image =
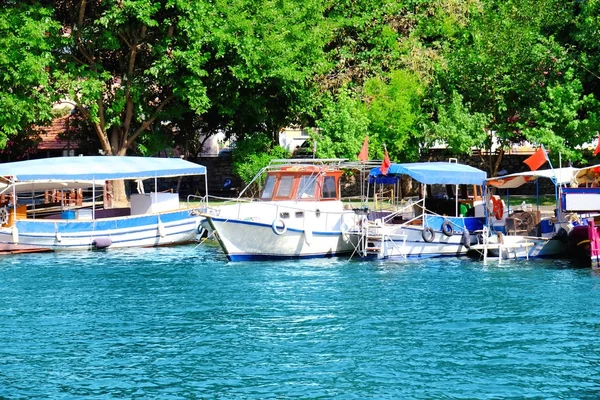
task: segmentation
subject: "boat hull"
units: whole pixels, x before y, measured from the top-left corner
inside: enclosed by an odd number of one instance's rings
[[[274,227],[273,224],[208,216],[206,221],[209,226],[209,231],[215,233],[215,237],[221,246],[229,261],[312,258],[341,256],[346,255],[350,256],[356,248],[356,240],[350,235],[344,234],[340,230],[320,231],[310,231],[303,229],[288,227],[281,229],[283,225]]]
[[[556,236],[551,238],[527,236],[515,235],[503,235],[501,243],[497,236],[492,236],[488,242],[488,247],[482,246],[478,247],[482,251],[487,251],[487,257],[507,259],[524,259],[547,258],[557,258],[562,257],[568,254],[568,243],[566,237],[562,238]]]
[[[90,250],[108,248],[146,247],[175,245],[193,242],[197,240],[200,217],[192,214],[188,209],[157,214],[108,218],[93,220],[49,220],[39,219],[17,220],[13,226],[0,228],[0,251],[5,252]]]
[[[431,236],[428,237],[430,241],[426,241],[423,228],[407,226],[397,227],[388,225],[377,228],[371,227],[369,235],[357,234],[364,241],[362,247],[366,250],[365,254],[369,256],[374,256],[381,259],[396,258],[425,258],[459,256],[465,255],[468,251],[470,244],[475,242],[476,238],[472,236],[463,237],[462,233],[447,235],[439,231],[431,231]],[[466,239],[469,243],[464,243]]]

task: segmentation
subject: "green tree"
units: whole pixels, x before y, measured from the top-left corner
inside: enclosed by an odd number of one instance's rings
[[[206,65],[208,75],[205,80],[211,104],[203,118],[209,132],[223,131],[230,137],[241,139],[252,133],[264,133],[277,145],[280,129],[293,123],[304,123],[315,101],[316,85],[312,78],[316,74],[325,72],[327,67],[323,53],[324,46],[330,33],[323,15],[324,3],[316,0],[269,1],[261,2],[246,0],[225,1],[219,0],[212,3],[214,13],[220,17],[211,26],[210,58]]]
[[[57,57],[60,61],[54,74],[56,89],[76,103],[79,110],[91,123],[106,155],[124,155],[133,145],[139,136],[189,108],[198,113],[204,112],[208,104],[205,87],[201,79],[206,73],[203,68],[207,55],[201,48],[208,35],[200,21],[208,15],[203,3],[182,1],[156,2],[144,0],[112,1],[96,2],[64,0],[54,2],[56,9],[55,16],[62,26],[62,37],[54,44]]]
[[[398,70],[391,73],[388,81],[378,78],[373,78],[367,81],[364,88],[368,106],[369,130],[376,139],[376,155],[383,156],[383,143],[388,148],[390,158],[399,161],[413,161],[419,159],[421,146],[424,140],[424,131],[422,127],[423,118],[421,104],[424,93],[424,87],[417,76],[412,72],[405,70]]]
[[[333,98],[324,98],[324,103],[321,110],[322,116],[316,123],[319,130],[311,133],[312,138],[317,141],[317,157],[322,158],[344,158],[352,160],[356,160],[365,137],[368,133],[368,129],[369,121],[366,108],[363,102],[353,97],[350,91],[343,89]]]
[[[464,96],[465,101],[471,104],[471,110],[490,116],[487,130],[494,133],[500,145],[498,156],[490,169],[495,174],[506,146],[528,140],[537,145],[544,144],[555,153],[567,151],[565,144],[579,142],[578,137],[588,135],[594,122],[593,115],[586,123],[572,124],[566,129],[567,119],[556,117],[555,112],[540,112],[541,105],[546,104],[547,108],[563,107],[550,98],[552,94],[548,87],[570,86],[570,97],[560,96],[563,101],[573,101],[567,107],[576,119],[586,119],[594,103],[577,84],[578,76],[565,73],[573,67],[573,59],[567,56],[565,49],[551,33],[555,33],[563,37],[562,29],[567,23],[559,23],[554,14],[558,14],[572,20],[572,11],[569,4],[554,0],[545,0],[535,4],[524,0],[488,0],[480,13],[473,15],[469,24],[460,36],[445,49],[447,68],[439,70],[438,83],[446,95],[455,91]],[[560,139],[561,135],[572,135],[564,140]]]
[[[262,168],[266,167],[272,159],[283,159],[289,157],[289,152],[280,146],[274,145],[271,139],[265,133],[256,133],[238,141],[235,146],[232,153],[233,165],[233,172],[241,178],[244,183],[249,184]],[[250,188],[251,192],[245,194],[251,197],[257,194],[262,182],[254,182],[254,185]]]
[[[53,65],[52,46],[48,38],[58,35],[58,24],[53,20],[49,9],[25,2],[3,2],[3,9],[0,15],[0,148],[5,148],[9,139],[18,140],[15,136],[30,129],[32,125],[41,125],[50,122],[52,104],[57,98],[50,88],[50,72]]]
[[[457,153],[467,154],[471,154],[473,148],[481,148],[488,136],[487,130],[489,117],[481,113],[471,113],[469,109],[470,104],[464,104],[462,96],[454,91],[451,102],[447,105],[443,104],[437,108],[437,121],[431,123],[429,128],[432,134],[426,144],[427,145],[433,144],[432,139],[446,143],[448,147]]]

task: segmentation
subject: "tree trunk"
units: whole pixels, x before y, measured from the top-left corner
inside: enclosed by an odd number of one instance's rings
[[[112,202],[112,208],[121,208],[130,206],[128,201],[125,189],[125,180],[112,180],[112,191],[113,195]]]

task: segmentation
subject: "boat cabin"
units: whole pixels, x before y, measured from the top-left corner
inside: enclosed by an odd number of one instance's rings
[[[264,201],[283,201],[287,200],[300,201],[323,201],[340,200],[339,180],[342,174],[341,170],[325,166],[306,166],[294,165],[292,166],[285,166],[277,170],[269,171],[260,198]]]

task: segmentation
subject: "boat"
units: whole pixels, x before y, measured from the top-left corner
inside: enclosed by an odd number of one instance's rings
[[[343,204],[340,195],[340,180],[345,169],[344,165],[345,160],[337,159],[291,159],[289,160],[274,160],[259,172],[253,180],[240,194],[238,198],[216,207],[210,207],[204,215],[203,227],[207,229],[207,235],[216,239],[229,261],[287,259],[350,256],[355,250],[356,244],[347,232],[355,225],[357,217],[350,204]],[[259,182],[263,182],[258,198],[244,198]]]
[[[373,185],[373,208],[366,212],[358,230],[351,232],[358,237],[359,253],[362,257],[374,257],[379,259],[454,256],[465,255],[473,244],[477,243],[476,233],[481,231],[485,224],[485,205],[482,192],[482,185],[486,178],[486,172],[468,165],[458,163],[456,158],[445,162],[392,163],[385,175],[381,173],[381,167],[371,169],[369,173],[369,186]],[[404,176],[408,177],[422,185],[416,197],[409,193],[403,194],[401,181]],[[386,191],[390,194],[384,202],[381,197]],[[381,204],[388,205],[387,209]]]
[[[556,203],[551,210],[544,210],[539,203],[539,178],[545,178],[551,180],[555,189],[555,197],[559,195],[572,181],[577,169],[572,167],[521,172],[503,176],[493,177],[486,180],[489,216],[486,231],[481,242],[471,248],[486,259],[490,257],[503,259],[557,258],[566,256],[568,252],[568,234],[572,227],[570,217]],[[510,203],[510,189],[518,188],[526,184],[536,184],[536,205],[524,203],[517,207],[503,206]],[[490,194],[494,187],[496,191],[506,190],[506,202],[497,194]],[[500,213],[494,212],[494,208],[501,202],[504,212]]]
[[[176,179],[188,176],[204,176],[204,187],[206,187],[206,167],[178,158],[160,158],[117,156],[81,156],[39,159],[0,164],[0,253],[36,252],[161,246],[193,242],[197,237],[202,207],[180,204],[179,193],[157,191],[158,180],[163,178]],[[103,188],[115,180],[136,181],[139,193],[132,193],[126,207],[108,208],[111,193]],[[155,192],[144,193],[144,180],[151,180],[150,184],[154,183]]]
[[[572,187],[564,188],[560,195],[560,208],[565,213],[569,213],[569,218],[573,226],[569,232],[570,244],[570,250],[576,259],[588,263],[595,269],[600,268],[600,187],[600,164],[578,169],[574,176]]]

